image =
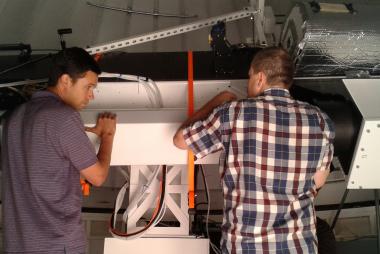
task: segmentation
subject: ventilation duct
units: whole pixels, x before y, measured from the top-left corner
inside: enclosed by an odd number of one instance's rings
[[[291,11],[285,23],[281,38],[281,43],[294,57],[296,64],[296,75],[302,77],[338,76],[361,77],[371,75],[380,75],[380,5],[328,5],[324,6],[315,2],[297,4]]]

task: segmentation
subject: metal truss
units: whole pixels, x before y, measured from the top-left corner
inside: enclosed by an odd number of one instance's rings
[[[92,47],[86,49],[90,54],[94,54],[107,52],[122,48],[123,48],[140,44],[169,37],[201,29],[206,27],[210,27],[216,24],[220,21],[228,22],[245,18],[249,17],[253,19],[256,15],[261,13],[262,9],[256,10],[250,7],[243,9],[243,10],[210,18],[198,21],[193,22],[188,24],[177,26],[170,28],[164,29],[154,32],[148,33],[141,35],[128,38]]]

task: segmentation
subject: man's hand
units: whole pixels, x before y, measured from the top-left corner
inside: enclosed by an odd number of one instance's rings
[[[116,131],[116,114],[108,112],[103,113],[99,114],[95,127],[85,127],[85,130],[97,134],[100,138],[101,141],[98,154],[97,153],[98,162],[91,166],[81,171],[81,175],[88,181],[95,186],[101,186],[106,179],[108,175],[111,160],[111,156],[114,136]]]
[[[85,127],[86,132],[87,131],[92,132],[99,136],[101,139],[114,136],[116,131],[116,114],[109,112],[105,112],[100,114],[99,115],[95,127]]]

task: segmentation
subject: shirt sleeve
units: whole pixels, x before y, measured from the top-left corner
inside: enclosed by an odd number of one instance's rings
[[[93,165],[97,162],[97,158],[95,149],[84,130],[84,125],[78,113],[70,115],[61,127],[58,134],[61,147],[63,154],[72,164],[79,171],[87,168]]]
[[[319,166],[316,169],[322,171],[329,170],[333,157],[334,150],[334,146],[333,144],[335,136],[335,130],[333,122],[331,120],[325,113],[321,112],[320,119],[320,124],[323,134],[323,141],[322,154],[321,152],[322,157],[320,160]]]
[[[221,137],[222,130],[221,132],[221,108],[217,106],[213,111],[205,120],[198,121],[187,127],[183,131],[183,135],[185,139],[186,143],[194,153],[195,156],[200,159],[209,154],[217,151],[223,148]]]

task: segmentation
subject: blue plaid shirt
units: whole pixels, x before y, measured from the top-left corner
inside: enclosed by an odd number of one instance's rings
[[[333,140],[335,135],[332,121],[318,108],[307,103],[294,100],[286,89],[272,88],[265,91],[261,96],[227,103],[214,109],[207,119],[196,122],[184,130],[183,134],[188,145],[197,157],[201,158],[218,150],[222,150],[220,161],[220,175],[223,182],[224,206],[221,247],[223,253],[317,253],[317,243],[315,225],[316,218],[313,203],[316,192],[316,188],[313,177],[317,170],[328,170],[333,156]]]

